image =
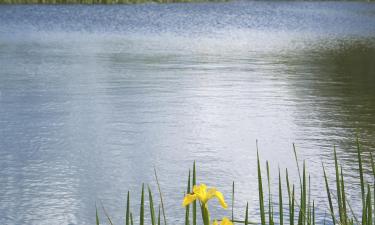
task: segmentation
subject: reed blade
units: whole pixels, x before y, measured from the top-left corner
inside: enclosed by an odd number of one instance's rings
[[[332,221],[333,225],[337,224],[336,223],[335,216],[334,212],[333,207],[332,199],[329,186],[328,181],[328,180],[325,169],[324,165],[322,164],[324,176],[326,189],[328,201],[329,203],[330,212],[332,219]]]
[[[189,217],[190,205],[188,205],[184,208],[186,208],[185,211],[185,225],[189,225],[190,224],[189,219]],[[188,180],[187,189],[187,193],[188,195],[191,191],[190,188],[191,176],[190,171],[189,169]]]
[[[370,153],[371,165],[373,177],[373,191],[374,195],[373,199],[374,197],[373,202],[374,200],[373,204],[374,202],[373,213],[373,217],[375,220],[375,166],[373,158],[372,153]]]
[[[235,184],[233,180],[232,187],[232,200],[231,215],[231,220],[234,221],[234,200],[235,188]]]
[[[260,209],[261,223],[262,225],[266,225],[265,216],[264,204],[263,193],[262,181],[261,172],[259,156],[259,154],[258,150],[257,150],[257,162],[258,180],[258,187],[259,199]],[[257,143],[257,149],[258,149],[258,145]]]
[[[126,225],[130,225],[130,191],[128,191],[127,195],[127,199],[126,212],[125,223]]]
[[[197,204],[195,200],[193,203],[193,225],[196,225],[197,223]],[[193,187],[193,189],[196,184],[196,163],[194,160],[193,167],[193,172],[192,187]]]
[[[341,185],[340,178],[340,173],[338,164],[336,151],[336,147],[334,145],[334,160],[335,166],[336,184],[336,192],[337,197],[338,209],[340,221],[341,224],[345,223],[344,222],[343,208],[342,203]]]
[[[361,155],[360,145],[358,135],[356,139],[357,149],[357,154],[360,177],[361,190],[361,194],[362,198],[363,208],[365,208],[365,188],[363,174],[363,169]]]
[[[341,181],[340,179],[341,183],[341,188],[342,202],[343,218],[343,224],[347,224],[348,220],[347,209],[347,205],[346,201],[347,202],[345,190],[345,186],[343,172],[343,171],[341,166]]]
[[[144,225],[144,184],[142,184],[141,200],[140,211],[140,225]]]
[[[283,225],[283,204],[282,189],[281,176],[280,172],[280,168],[278,169],[279,173],[279,194],[278,192],[279,196],[279,220],[280,220],[279,224],[282,225]]]
[[[272,225],[274,224],[273,217],[273,204],[271,190],[270,185],[271,187],[270,180],[270,174],[269,163],[270,162],[266,161],[266,167],[267,177],[268,193],[268,210],[269,224]]]
[[[159,195],[161,203],[163,217],[164,221],[164,225],[167,225],[166,215],[164,205],[163,197],[161,189],[159,182],[158,176],[157,175],[156,168],[154,168],[154,173],[158,188]]]
[[[157,224],[160,225],[161,225],[161,213],[160,206],[159,204],[158,211],[158,220]]]
[[[302,186],[302,182],[300,170],[298,159],[297,153],[296,151],[296,147],[294,143],[293,144],[293,150],[296,163],[299,177],[300,186]]]
[[[288,204],[289,210],[288,208],[289,216],[289,224],[292,225],[293,225],[294,217],[293,219],[292,212],[292,198],[290,186],[288,171],[288,169],[286,169],[286,176],[285,174],[286,178],[287,187],[288,197]]]
[[[96,210],[96,225],[100,225],[99,217],[98,213],[97,206],[95,206]]]
[[[295,210],[295,188],[293,184],[292,191],[292,197],[291,212],[291,217],[290,221],[291,219],[291,223],[292,225],[294,224]]]
[[[149,186],[148,185],[149,201],[150,211],[151,223],[152,225],[156,225],[155,214],[153,199],[151,190]]]
[[[312,211],[312,225],[315,225],[315,201],[313,201],[313,205],[312,208],[313,206]]]
[[[110,224],[111,225],[113,225],[112,220],[111,220],[109,215],[105,209],[104,205],[101,203],[102,208],[105,215],[107,219]]]
[[[372,213],[373,215],[372,209],[373,211],[372,207],[372,204],[371,189],[370,185],[368,184],[367,202],[367,208],[368,212],[367,213],[367,225],[371,225],[373,224],[372,221]]]
[[[247,202],[245,216],[245,225],[248,225],[249,224],[248,221],[249,223],[248,218],[248,202]]]

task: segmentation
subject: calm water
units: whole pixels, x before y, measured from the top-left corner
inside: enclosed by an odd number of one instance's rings
[[[143,182],[155,188],[153,168],[158,170],[170,223],[182,224],[184,210],[181,205],[188,170],[196,159],[200,181],[219,187],[229,200],[232,180],[236,181],[236,216],[241,219],[246,201],[250,202],[252,219],[257,221],[256,142],[258,138],[262,160],[270,160],[275,179],[278,165],[283,169],[288,166],[295,179],[296,175],[291,143],[296,143],[300,158],[308,160],[308,167],[313,179],[313,196],[318,202],[318,218],[322,219],[326,206],[323,200],[321,162],[325,162],[332,172],[332,149],[335,144],[347,175],[348,188],[354,189],[357,183],[354,144],[355,133],[359,132],[366,154],[375,148],[375,4],[342,2],[232,2],[216,4],[184,4],[113,6],[0,6],[0,224],[94,224],[95,203],[104,205],[116,224],[120,224],[124,215],[126,190],[132,190],[134,211],[138,209],[140,187]],[[358,200],[358,195],[352,191],[351,200]]]

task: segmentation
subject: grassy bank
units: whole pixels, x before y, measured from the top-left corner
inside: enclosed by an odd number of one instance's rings
[[[107,4],[132,4],[153,3],[178,3],[199,2],[224,2],[227,0],[0,0],[0,4]]]
[[[278,186],[272,188],[271,181],[270,166],[267,160],[264,169],[261,165],[259,154],[257,152],[257,175],[259,208],[259,218],[249,218],[248,203],[243,212],[242,219],[234,218],[233,213],[233,208],[235,196],[234,181],[231,193],[224,193],[227,197],[231,197],[231,207],[225,202],[223,194],[214,188],[208,188],[203,184],[197,182],[196,168],[194,164],[192,169],[188,176],[185,197],[182,202],[181,210],[185,210],[184,225],[195,225],[199,224],[210,225],[254,224],[267,225],[313,225],[317,224],[350,225],[371,225],[375,224],[375,164],[371,153],[370,155],[372,178],[366,181],[363,170],[361,148],[357,138],[357,150],[358,180],[360,184],[357,191],[360,198],[352,198],[349,202],[343,170],[338,160],[335,149],[333,149],[333,158],[335,169],[335,177],[328,177],[324,165],[321,167],[323,175],[321,183],[324,187],[326,191],[327,208],[319,208],[319,212],[326,211],[327,218],[317,223],[316,218],[316,205],[311,196],[311,181],[304,162],[300,166],[295,147],[294,152],[299,178],[297,184],[292,183],[289,177],[287,168],[285,171],[278,171]],[[145,186],[142,185],[140,208],[136,225],[145,225],[145,210],[148,209],[150,217],[148,220],[153,225],[168,225],[168,218],[165,214],[163,201],[163,197],[155,170],[155,176],[158,188],[159,202],[154,204],[153,197],[153,193],[149,187],[145,192]],[[212,198],[218,198],[221,207],[232,209],[230,218],[210,218],[209,203]],[[128,192],[127,197],[124,224],[129,225],[134,225],[134,214],[130,209],[130,193]],[[113,224],[110,217],[103,207],[103,218],[99,218],[98,209],[96,212],[96,225],[103,224],[104,221],[109,224]],[[145,199],[148,195],[149,206],[145,206]],[[272,196],[273,190],[275,188],[277,194]],[[352,205],[361,206],[353,210]],[[335,186],[330,186],[330,182],[334,181]],[[236,212],[236,215],[241,214],[241,212]],[[158,206],[157,210],[154,206]]]

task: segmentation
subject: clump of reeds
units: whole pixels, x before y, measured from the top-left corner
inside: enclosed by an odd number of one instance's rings
[[[242,219],[238,219],[234,218],[233,206],[234,204],[234,181],[232,187],[231,199],[232,207],[232,214],[230,219],[224,218],[220,224],[251,224],[272,225],[276,224],[283,225],[316,225],[315,209],[316,209],[315,201],[311,199],[311,182],[310,177],[307,171],[305,160],[303,163],[301,172],[295,147],[293,144],[294,153],[299,177],[299,183],[298,187],[291,183],[287,168],[285,171],[285,177],[283,180],[280,169],[278,172],[278,183],[276,201],[274,201],[271,189],[270,165],[266,160],[266,190],[264,187],[260,159],[258,151],[257,152],[257,164],[259,207],[259,213],[260,221],[255,222],[249,218],[248,202]],[[372,184],[365,181],[362,160],[362,155],[360,145],[357,138],[357,155],[359,174],[361,200],[361,215],[356,215],[352,208],[350,203],[347,198],[343,170],[337,159],[336,149],[334,147],[335,185],[334,191],[330,186],[324,165],[322,163],[322,168],[324,176],[324,182],[322,182],[326,189],[328,206],[327,211],[331,219],[330,223],[336,225],[375,225],[375,166],[372,154],[370,154],[371,163],[373,178]],[[199,223],[197,210],[197,204],[201,209],[202,220],[205,225],[212,223],[218,225],[218,221],[210,221],[208,209],[205,209],[206,202],[202,202],[198,195],[197,199],[185,205],[185,225],[196,225]],[[156,225],[167,224],[162,195],[156,172],[155,170],[155,176],[158,188],[160,203],[156,214],[154,206],[153,195],[150,187],[148,187],[149,209],[150,220],[152,225]],[[195,161],[191,173],[189,169],[186,193],[186,196],[197,194],[192,190],[197,190],[201,187],[197,183],[196,168]],[[142,185],[139,219],[139,224],[144,225],[145,217],[145,187]],[[130,194],[128,191],[126,204],[125,225],[134,225],[133,214],[130,210]],[[103,206],[104,213],[109,224],[113,224]],[[96,224],[100,225],[98,211],[96,211]],[[286,198],[284,200],[283,187],[286,187]]]

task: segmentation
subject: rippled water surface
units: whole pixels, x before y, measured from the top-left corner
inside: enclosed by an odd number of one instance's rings
[[[275,180],[278,166],[283,170],[288,167],[293,178],[298,181],[291,143],[296,143],[300,159],[307,159],[307,165],[312,176],[313,197],[318,201],[318,218],[323,218],[326,206],[323,200],[321,162],[326,163],[332,175],[332,149],[335,144],[348,178],[348,188],[356,189],[355,134],[359,134],[366,154],[375,148],[375,3],[337,2],[230,2],[214,4],[187,4],[100,6],[0,6],[0,224],[94,224],[95,203],[104,205],[116,224],[120,224],[124,215],[126,190],[132,190],[134,212],[138,208],[140,187],[143,182],[155,189],[154,166],[158,172],[170,224],[182,224],[184,212],[181,202],[189,168],[196,159],[199,181],[219,187],[229,200],[232,181],[236,181],[236,217],[241,218],[246,201],[250,202],[252,219],[257,221],[256,144],[258,139],[261,158],[270,161]],[[353,191],[352,200],[357,198]]]

